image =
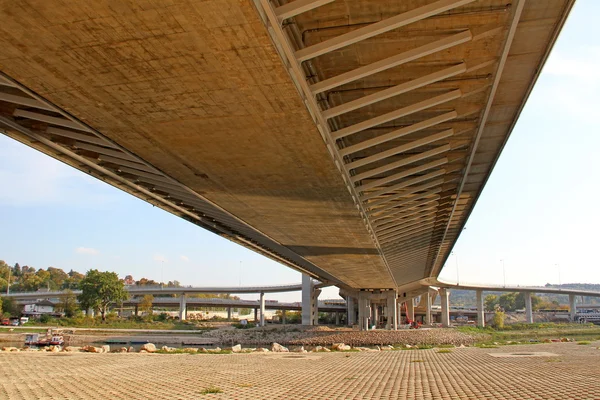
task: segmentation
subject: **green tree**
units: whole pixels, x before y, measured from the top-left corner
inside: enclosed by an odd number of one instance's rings
[[[505,313],[501,311],[496,311],[493,318],[492,322],[492,326],[496,329],[504,329]]]
[[[66,317],[71,318],[75,316],[79,311],[79,307],[77,303],[77,296],[69,289],[64,291],[65,295],[60,303],[60,308],[64,313]]]
[[[139,307],[142,312],[146,312],[148,314],[152,314],[152,310],[153,306],[154,296],[150,294],[148,294],[143,296],[139,303]]]
[[[516,306],[516,301],[517,293],[503,293],[498,300],[498,305],[506,311],[514,311],[517,309]]]
[[[2,306],[4,314],[7,314],[11,316],[19,316],[21,311],[21,307],[11,298],[3,298],[2,302]]]
[[[517,310],[526,308],[525,301],[525,294],[526,293],[522,292],[516,295],[515,302],[515,309]],[[531,297],[532,306],[532,310],[538,310],[541,302],[541,298],[537,296],[532,294]]]
[[[484,306],[485,310],[491,312],[495,310],[495,307],[498,301],[498,297],[495,295],[490,294],[485,297],[484,302]]]
[[[113,272],[101,272],[95,269],[87,272],[86,276],[80,283],[82,292],[78,297],[80,304],[83,309],[92,309],[97,310],[101,313],[102,321],[106,321],[106,314],[110,305],[120,303],[128,298],[128,294],[124,287],[124,283],[119,279],[117,274]]]

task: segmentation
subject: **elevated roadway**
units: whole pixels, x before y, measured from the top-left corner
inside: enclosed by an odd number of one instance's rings
[[[350,291],[391,289],[400,292],[428,277],[437,277],[496,163],[571,8],[573,0],[415,0],[383,3],[364,0],[230,0],[127,3],[107,1],[57,2],[0,1],[0,132],[195,224],[311,276]]]

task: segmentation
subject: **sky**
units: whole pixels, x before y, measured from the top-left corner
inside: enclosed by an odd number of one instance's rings
[[[600,14],[600,1],[578,0],[503,152],[440,277],[450,282],[533,285],[582,282],[600,283],[600,265],[596,250],[600,220],[596,202],[600,197],[600,125],[594,113],[600,112],[600,27],[595,18]],[[56,267],[83,272],[93,268],[157,280],[177,280],[186,285],[217,286],[300,283],[301,274],[167,213],[0,134],[0,258],[12,265],[17,262],[38,268]],[[300,293],[268,294],[269,300],[300,301]],[[328,287],[319,298],[335,298],[337,289]]]

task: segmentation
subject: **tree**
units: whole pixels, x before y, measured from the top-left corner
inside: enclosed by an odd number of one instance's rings
[[[495,310],[495,306],[497,303],[498,297],[495,295],[490,294],[486,296],[484,300],[485,310],[491,312]]]
[[[148,294],[143,296],[143,297],[139,303],[139,307],[142,312],[146,312],[148,314],[152,314],[152,310],[153,306],[154,296],[150,294]]]
[[[516,309],[516,299],[517,293],[505,293],[500,296],[498,303],[503,310],[507,311],[515,311]]]
[[[521,292],[516,295],[515,302],[515,309],[519,310],[520,309],[524,309],[526,308],[525,299],[525,292]],[[541,302],[541,298],[537,296],[532,294],[531,296],[532,310],[538,310]]]
[[[119,303],[125,300],[129,297],[127,292],[124,287],[124,283],[120,280],[117,274],[113,272],[101,272],[95,269],[87,272],[86,276],[80,283],[82,292],[78,297],[80,304],[83,309],[92,309],[97,310],[101,313],[102,321],[106,321],[106,315],[108,308],[111,304]]]
[[[71,290],[67,289],[63,298],[60,304],[60,308],[62,308],[62,312],[64,312],[65,316],[70,318],[75,316],[79,309],[77,302],[77,298],[75,294]]]

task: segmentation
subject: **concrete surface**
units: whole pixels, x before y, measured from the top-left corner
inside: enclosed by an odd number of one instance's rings
[[[441,355],[436,349],[428,350],[346,353],[204,355],[102,354],[0,353],[0,398],[5,399],[147,399],[200,399],[204,398],[233,399],[472,399],[600,399],[600,381],[597,376],[600,365],[600,341],[588,346],[574,343],[558,343],[523,346],[507,346],[495,349],[462,348]],[[558,356],[493,357],[489,354],[547,352]],[[221,388],[222,394],[202,394],[204,389],[212,386]]]

